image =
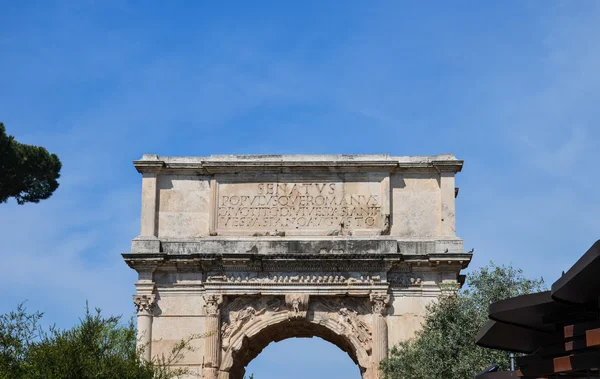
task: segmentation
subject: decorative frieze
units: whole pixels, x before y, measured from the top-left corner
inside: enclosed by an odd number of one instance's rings
[[[387,278],[389,283],[394,286],[418,286],[422,284],[423,280],[423,276],[424,275],[420,274],[401,272],[392,272],[387,274]]]
[[[333,284],[354,285],[365,285],[379,283],[383,282],[381,274],[366,274],[342,272],[330,272],[326,273],[320,272],[273,272],[269,273],[249,272],[225,272],[221,273],[208,273],[206,283],[231,284],[291,284],[295,285],[300,284],[314,284],[329,285]]]

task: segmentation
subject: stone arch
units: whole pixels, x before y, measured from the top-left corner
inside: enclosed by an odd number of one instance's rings
[[[247,365],[262,352],[264,348],[272,342],[277,342],[285,339],[297,337],[319,337],[337,346],[348,354],[355,364],[358,364],[363,379],[371,379],[370,360],[371,346],[360,342],[356,336],[351,333],[347,333],[347,327],[333,318],[316,315],[311,312],[304,318],[290,318],[287,313],[281,313],[255,319],[247,324],[243,332],[238,333],[232,340],[226,351],[223,352],[218,379],[242,379]]]

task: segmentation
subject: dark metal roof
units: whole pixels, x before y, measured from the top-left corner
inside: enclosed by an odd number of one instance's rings
[[[559,279],[552,285],[552,297],[556,300],[566,302],[583,304],[592,302],[597,304],[600,293],[600,239]]]
[[[541,343],[547,335],[547,333],[534,330],[515,325],[489,320],[480,330],[476,338],[477,345],[484,347],[502,350],[506,350],[523,353],[531,353],[537,350]]]
[[[517,360],[522,373],[526,377],[535,378],[551,374],[561,373],[561,378],[576,378],[582,374],[589,375],[591,370],[595,373],[590,377],[598,377],[598,368],[600,364],[600,339],[594,336],[600,336],[600,241],[597,241],[562,277],[553,284],[550,291],[515,297],[494,303],[489,306],[489,321],[481,328],[477,337],[477,344],[484,347],[530,354]]]
[[[569,306],[558,303],[552,299],[550,291],[538,293],[519,296],[489,304],[489,318],[496,321],[520,326],[536,330],[549,332],[555,330],[555,326],[546,322],[547,315],[557,314]]]

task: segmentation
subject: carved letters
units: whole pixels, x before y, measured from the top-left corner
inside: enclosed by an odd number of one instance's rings
[[[344,234],[348,228],[366,229],[371,228],[382,228],[384,223],[381,211],[382,203],[379,182],[365,184],[338,182],[309,183],[303,182],[275,182],[273,183],[220,183],[216,209],[216,227],[221,230],[254,230],[267,232],[278,231],[276,235],[283,233],[287,230],[306,229],[318,229],[327,230],[329,234]],[[349,185],[355,191],[346,191]]]

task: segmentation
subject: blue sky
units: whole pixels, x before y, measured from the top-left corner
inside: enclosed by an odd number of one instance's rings
[[[596,1],[396,1],[214,2],[90,1],[26,2],[0,1],[0,119],[20,142],[43,145],[60,156],[64,164],[60,187],[52,198],[35,205],[17,206],[13,201],[0,207],[4,291],[0,312],[6,312],[27,298],[28,308],[46,311],[46,320],[67,328],[78,320],[87,300],[109,313],[133,316],[131,297],[135,275],[120,258],[139,231],[140,178],[130,162],[145,153],[165,155],[204,155],[230,153],[387,153],[395,155],[422,155],[452,153],[465,161],[464,171],[458,175],[457,227],[467,249],[476,248],[472,269],[493,261],[523,267],[528,276],[542,276],[551,283],[600,237],[597,216],[600,212],[598,162],[600,79],[600,3]],[[288,340],[268,347],[249,367],[260,379],[305,377],[329,368],[341,379],[360,377],[349,358],[334,346],[315,340]]]

